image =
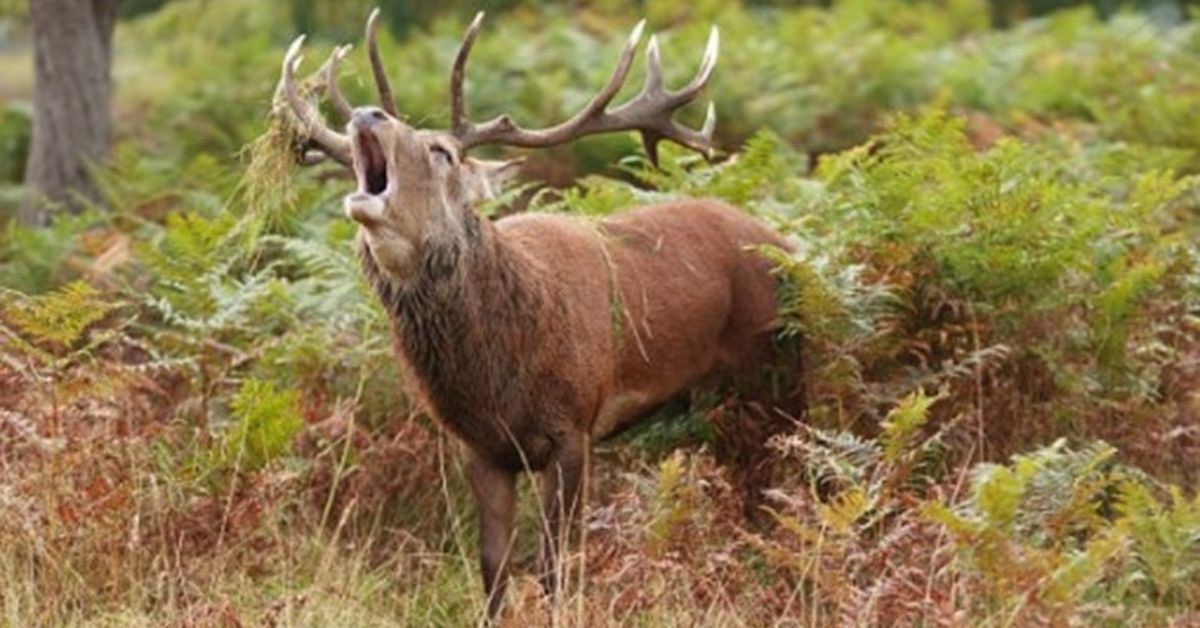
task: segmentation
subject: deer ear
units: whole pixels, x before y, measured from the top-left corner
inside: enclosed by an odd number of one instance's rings
[[[518,174],[525,161],[524,156],[510,160],[489,160],[473,158],[466,159],[488,183],[491,190],[499,192]]]

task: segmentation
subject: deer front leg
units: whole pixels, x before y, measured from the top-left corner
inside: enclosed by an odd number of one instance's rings
[[[508,568],[511,546],[516,497],[515,484],[515,474],[497,467],[474,455],[469,464],[469,479],[480,515],[480,559],[485,591],[487,598],[487,615],[489,620],[495,619],[501,609],[508,579]]]
[[[572,522],[581,509],[579,502],[581,484],[585,470],[585,450],[582,438],[577,438],[565,443],[552,462],[542,473],[543,534],[541,560],[541,581],[544,591],[552,597],[556,595],[563,575],[560,569],[561,559],[567,545]]]

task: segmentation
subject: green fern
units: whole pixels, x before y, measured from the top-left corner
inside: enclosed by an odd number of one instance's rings
[[[881,426],[882,430],[881,438],[885,460],[892,462],[898,461],[903,454],[911,449],[918,436],[918,432],[929,419],[929,408],[945,395],[944,394],[933,397],[927,396],[923,390],[918,390],[903,398],[896,407],[890,410]]]
[[[290,451],[293,439],[304,424],[299,412],[299,394],[295,391],[280,391],[271,383],[250,379],[244,382],[230,403],[233,423],[224,439],[225,461],[243,470],[255,470]]]
[[[15,295],[14,302],[4,307],[3,316],[12,322],[35,342],[47,343],[59,350],[71,349],[77,344],[89,327],[103,319],[116,307],[115,303],[105,300],[97,290],[87,283],[77,280],[55,291],[38,297],[23,297]]]

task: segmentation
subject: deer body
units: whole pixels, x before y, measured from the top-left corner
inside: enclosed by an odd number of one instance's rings
[[[481,459],[507,471],[544,470],[566,439],[602,439],[627,426],[691,387],[720,374],[753,370],[771,357],[770,337],[776,317],[774,287],[768,262],[748,248],[764,244],[783,246],[782,238],[742,212],[714,201],[686,201],[638,209],[595,224],[562,216],[535,214],[513,216],[492,224],[468,210],[461,217],[462,232],[423,246],[413,274],[403,284],[391,281],[366,249],[363,266],[394,322],[398,348],[434,411]]]
[[[671,113],[694,98],[709,78],[717,55],[715,29],[697,78],[677,93],[663,89],[656,40],[648,46],[646,86],[640,95],[611,111],[606,108],[628,73],[642,29],[634,31],[609,82],[582,111],[560,125],[542,130],[524,130],[505,115],[479,125],[466,120],[462,86],[464,65],[481,20],[473,22],[455,60],[451,83],[453,127],[449,133],[414,129],[397,118],[375,44],[373,12],[367,27],[368,49],[383,106],[351,109],[336,87],[336,66],[349,48],[338,48],[323,69],[323,84],[337,110],[349,120],[345,135],[325,126],[317,112],[294,80],[301,37],[286,55],[277,99],[291,111],[308,146],[354,170],[359,190],[345,198],[345,214],[360,225],[359,242],[364,270],[391,319],[397,353],[434,414],[468,447],[470,482],[481,516],[481,562],[490,618],[498,613],[507,580],[519,473],[541,472],[543,497],[543,583],[553,592],[565,525],[576,509],[588,445],[644,419],[665,402],[703,384],[734,381],[748,399],[795,412],[796,405],[762,387],[753,373],[779,358],[771,343],[776,321],[775,281],[769,262],[752,249],[761,245],[787,246],[778,234],[737,209],[713,200],[686,200],[640,208],[597,221],[547,214],[525,214],[490,222],[473,211],[498,188],[509,166],[467,157],[470,147],[491,142],[530,147],[554,145],[585,134],[621,130],[641,131],[652,161],[657,140],[668,139],[708,153],[713,125],[712,111],[700,132],[673,123]]]

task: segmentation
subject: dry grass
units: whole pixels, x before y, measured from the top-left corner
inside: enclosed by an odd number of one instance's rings
[[[6,625],[194,626],[461,625],[479,621],[482,602],[474,561],[473,523],[454,444],[417,416],[397,417],[386,430],[371,432],[357,425],[352,403],[332,403],[322,415],[310,415],[292,456],[259,470],[199,476],[179,451],[198,450],[206,436],[194,425],[171,418],[187,395],[184,383],[167,368],[148,368],[144,356],[132,351],[65,369],[56,383],[72,381],[70,397],[46,404],[52,382],[38,381],[12,352],[0,368],[0,466],[0,568],[6,573],[0,615]],[[869,508],[856,500],[852,482],[821,474],[820,434],[802,430],[778,443],[777,463],[789,471],[769,495],[776,523],[766,528],[748,527],[741,514],[740,498],[707,450],[678,451],[661,459],[631,455],[622,447],[601,449],[593,474],[592,493],[585,519],[586,541],[571,561],[571,593],[553,607],[541,596],[532,575],[517,579],[502,625],[619,626],[903,625],[1062,624],[1080,616],[1118,618],[1119,607],[1063,605],[1039,593],[1042,574],[1032,567],[1008,584],[1027,599],[1023,607],[978,607],[994,585],[966,567],[953,536],[918,508],[922,500],[958,501],[967,489],[967,462],[949,463],[940,473],[917,472],[915,464],[865,465],[861,486],[888,487]],[[520,572],[530,574],[537,514],[527,494],[517,558]],[[977,436],[968,421],[957,421],[937,431],[937,439],[965,448]],[[100,373],[124,372],[97,387]]]

